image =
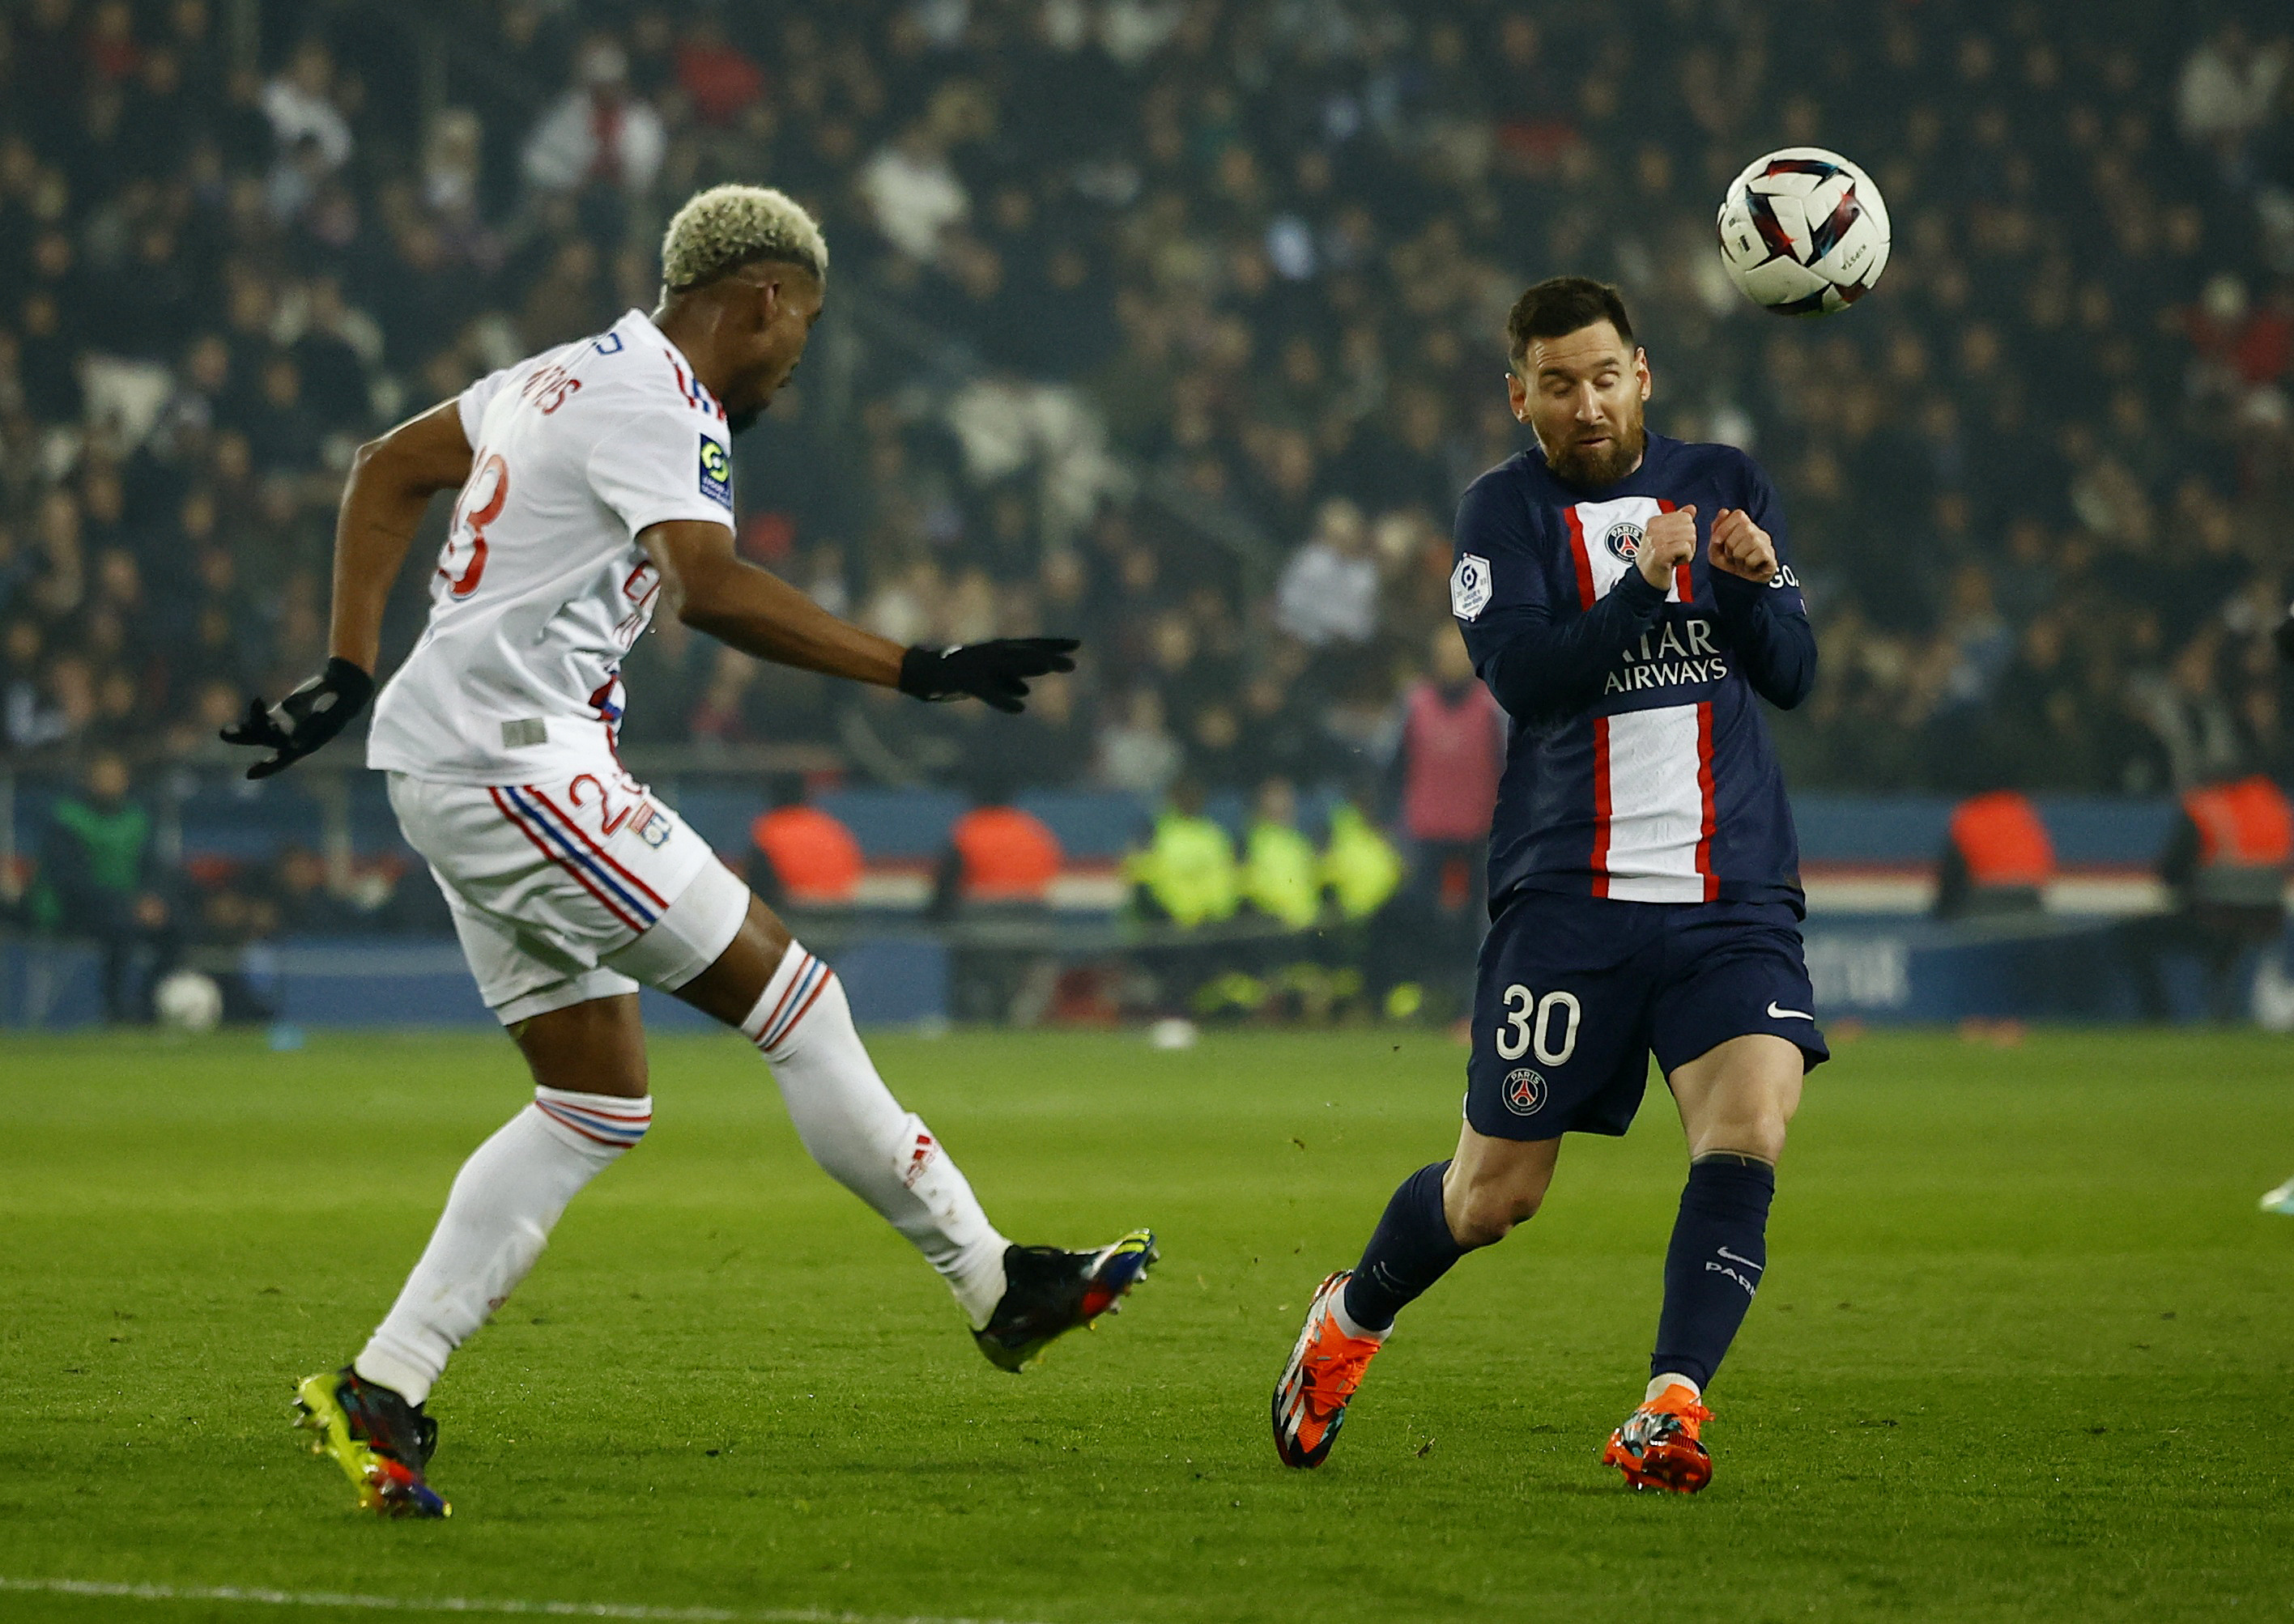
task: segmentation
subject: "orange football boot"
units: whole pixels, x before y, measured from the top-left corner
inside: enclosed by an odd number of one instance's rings
[[[1629,1485],[1637,1490],[1655,1489],[1683,1495],[1699,1492],[1712,1479],[1710,1454],[1698,1437],[1701,1425],[1713,1417],[1689,1388],[1677,1384],[1668,1386],[1657,1398],[1644,1401],[1610,1437],[1602,1463],[1618,1467]]]
[[[1381,1336],[1348,1336],[1331,1312],[1353,1271],[1333,1272],[1317,1287],[1300,1335],[1272,1397],[1272,1420],[1275,1447],[1284,1465],[1298,1468],[1316,1467],[1326,1458],[1368,1364],[1382,1344]]]

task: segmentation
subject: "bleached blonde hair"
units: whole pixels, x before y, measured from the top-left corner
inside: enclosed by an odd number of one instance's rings
[[[801,205],[777,189],[728,183],[699,191],[679,208],[668,224],[661,248],[664,285],[673,292],[698,288],[746,264],[765,259],[795,264],[825,280],[829,256],[818,223]]]

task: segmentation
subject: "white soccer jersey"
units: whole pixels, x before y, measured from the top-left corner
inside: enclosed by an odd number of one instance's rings
[[[484,785],[560,781],[613,765],[613,736],[621,715],[620,662],[653,613],[660,581],[636,538],[647,526],[675,519],[733,524],[729,435],[722,406],[696,381],[687,361],[643,313],[631,309],[604,335],[549,351],[477,381],[459,400],[460,420],[475,455],[435,574],[429,620],[419,644],[380,694],[368,744],[368,765],[422,779]]]

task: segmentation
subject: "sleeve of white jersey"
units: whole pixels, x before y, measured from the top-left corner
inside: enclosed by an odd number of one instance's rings
[[[483,418],[488,406],[508,384],[515,369],[505,369],[484,376],[467,387],[458,398],[458,414],[468,443],[474,451],[480,446]]]
[[[734,519],[729,437],[723,424],[679,402],[665,406],[651,405],[615,415],[590,451],[589,480],[598,498],[622,518],[632,538],[652,524],[678,520],[712,522],[731,528]]]

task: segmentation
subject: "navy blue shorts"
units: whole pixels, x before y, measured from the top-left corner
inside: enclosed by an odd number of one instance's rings
[[[1524,891],[1507,903],[1485,939],[1478,961],[1466,1106],[1467,1122],[1483,1135],[1519,1141],[1549,1140],[1569,1131],[1622,1135],[1642,1100],[1651,1053],[1666,1075],[1732,1037],[1772,1033],[1800,1046],[1808,1069],[1829,1058],[1817,1023],[1797,917],[1784,903],[1651,904]]]

